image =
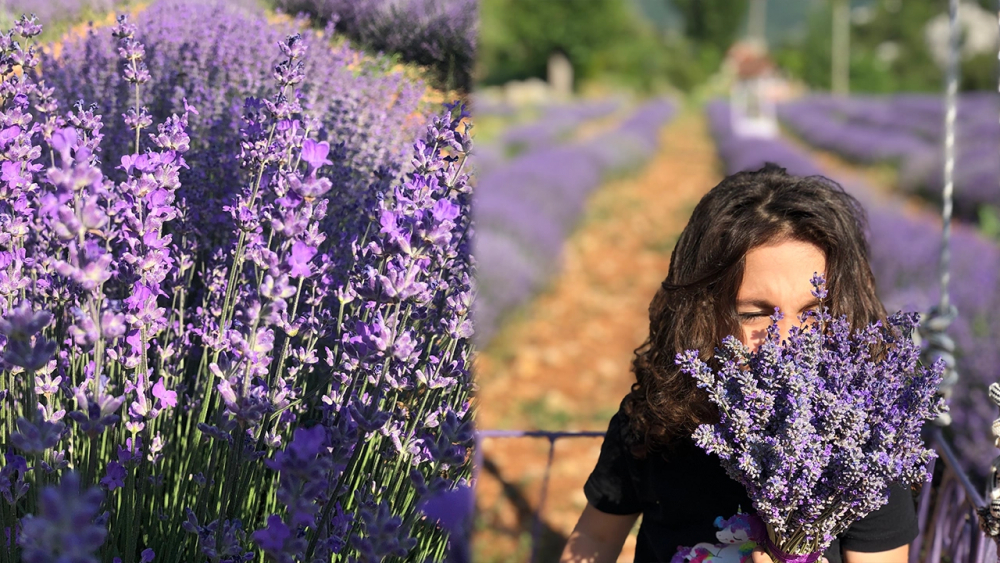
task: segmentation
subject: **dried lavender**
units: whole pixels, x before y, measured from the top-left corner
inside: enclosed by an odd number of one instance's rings
[[[678,354],[677,362],[683,372],[695,378],[720,413],[719,423],[700,425],[693,436],[698,446],[719,457],[728,474],[745,486],[767,531],[756,539],[779,560],[806,555],[817,557],[846,527],[888,502],[888,487],[894,483],[912,484],[928,480],[927,465],[935,454],[923,444],[919,433],[924,422],[937,417],[946,408],[941,398],[934,395],[942,375],[943,363],[927,367],[919,363],[920,348],[910,336],[917,323],[916,314],[896,313],[884,324],[880,322],[852,331],[846,318],[834,319],[825,308],[802,315],[803,327],[793,327],[783,343],[776,322],[782,315],[777,310],[765,341],[755,353],[733,336],[727,337],[716,353],[717,369],[698,358],[697,350]],[[815,276],[813,294],[822,301],[827,295],[823,278]]]

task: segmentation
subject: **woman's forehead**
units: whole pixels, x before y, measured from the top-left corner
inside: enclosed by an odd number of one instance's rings
[[[786,240],[781,242],[755,247],[746,254],[743,279],[738,296],[739,300],[753,299],[790,298],[798,296],[810,297],[813,288],[810,281],[814,273],[825,273],[826,261],[823,251],[811,243],[794,240]]]

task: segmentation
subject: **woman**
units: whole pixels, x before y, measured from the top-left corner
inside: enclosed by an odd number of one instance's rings
[[[679,351],[698,349],[707,358],[726,335],[736,335],[753,348],[761,343],[776,307],[785,313],[778,326],[784,336],[801,313],[817,305],[810,279],[815,272],[825,273],[829,295],[826,302],[835,316],[846,314],[856,328],[885,318],[886,312],[877,297],[864,234],[864,215],[859,203],[831,181],[821,177],[795,178],[771,163],[759,171],[738,173],[725,179],[698,203],[673,252],[668,275],[650,306],[650,334],[632,361],[637,381],[610,423],[597,465],[584,487],[588,503],[562,555],[561,562],[614,561],[640,513],[643,517],[637,540],[636,562],[738,561],[749,557],[745,522],[738,515],[753,508],[744,488],[726,475],[717,458],[696,447],[690,437],[697,425],[718,419],[705,395],[692,378],[680,373],[673,360]],[[851,526],[824,554],[830,563],[906,563],[909,544],[917,535],[916,515],[910,490],[894,486],[887,505]],[[761,550],[752,553],[754,563],[770,561]]]

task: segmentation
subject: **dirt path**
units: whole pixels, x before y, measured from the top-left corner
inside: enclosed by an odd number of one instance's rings
[[[699,198],[721,179],[714,149],[701,112],[682,113],[662,133],[662,147],[645,169],[630,178],[608,183],[590,198],[580,225],[566,245],[562,269],[548,289],[509,319],[491,344],[477,359],[476,371],[480,388],[478,426],[484,429],[603,430],[634,380],[629,368],[633,349],[642,343],[648,331],[647,306],[666,273],[673,244]],[[483,448],[488,468],[481,472],[477,500],[478,521],[474,541],[475,562],[530,560],[531,513],[537,506],[549,445],[545,439],[486,439]],[[538,561],[555,561],[586,503],[582,488],[599,455],[601,438],[558,439],[543,514],[543,534]],[[619,561],[631,561],[634,550],[634,529]]]

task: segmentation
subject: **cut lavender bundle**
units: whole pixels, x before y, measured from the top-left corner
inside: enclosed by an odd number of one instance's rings
[[[887,503],[890,484],[912,484],[928,480],[927,465],[935,453],[924,446],[920,436],[921,425],[945,412],[943,400],[935,395],[944,367],[939,361],[929,368],[918,363],[920,348],[910,337],[917,324],[917,314],[899,312],[880,322],[852,331],[847,318],[833,318],[825,307],[807,313],[800,318],[804,326],[792,328],[784,342],[775,323],[769,327],[766,339],[755,352],[734,337],[727,337],[716,352],[715,369],[690,350],[676,356],[682,372],[695,377],[719,412],[719,423],[700,425],[692,437],[701,448],[718,455],[727,474],[745,486],[763,525],[754,538],[778,561],[816,561],[833,540],[853,523]],[[822,301],[826,296],[822,276],[813,277],[814,295]],[[780,311],[771,320],[781,320]]]

